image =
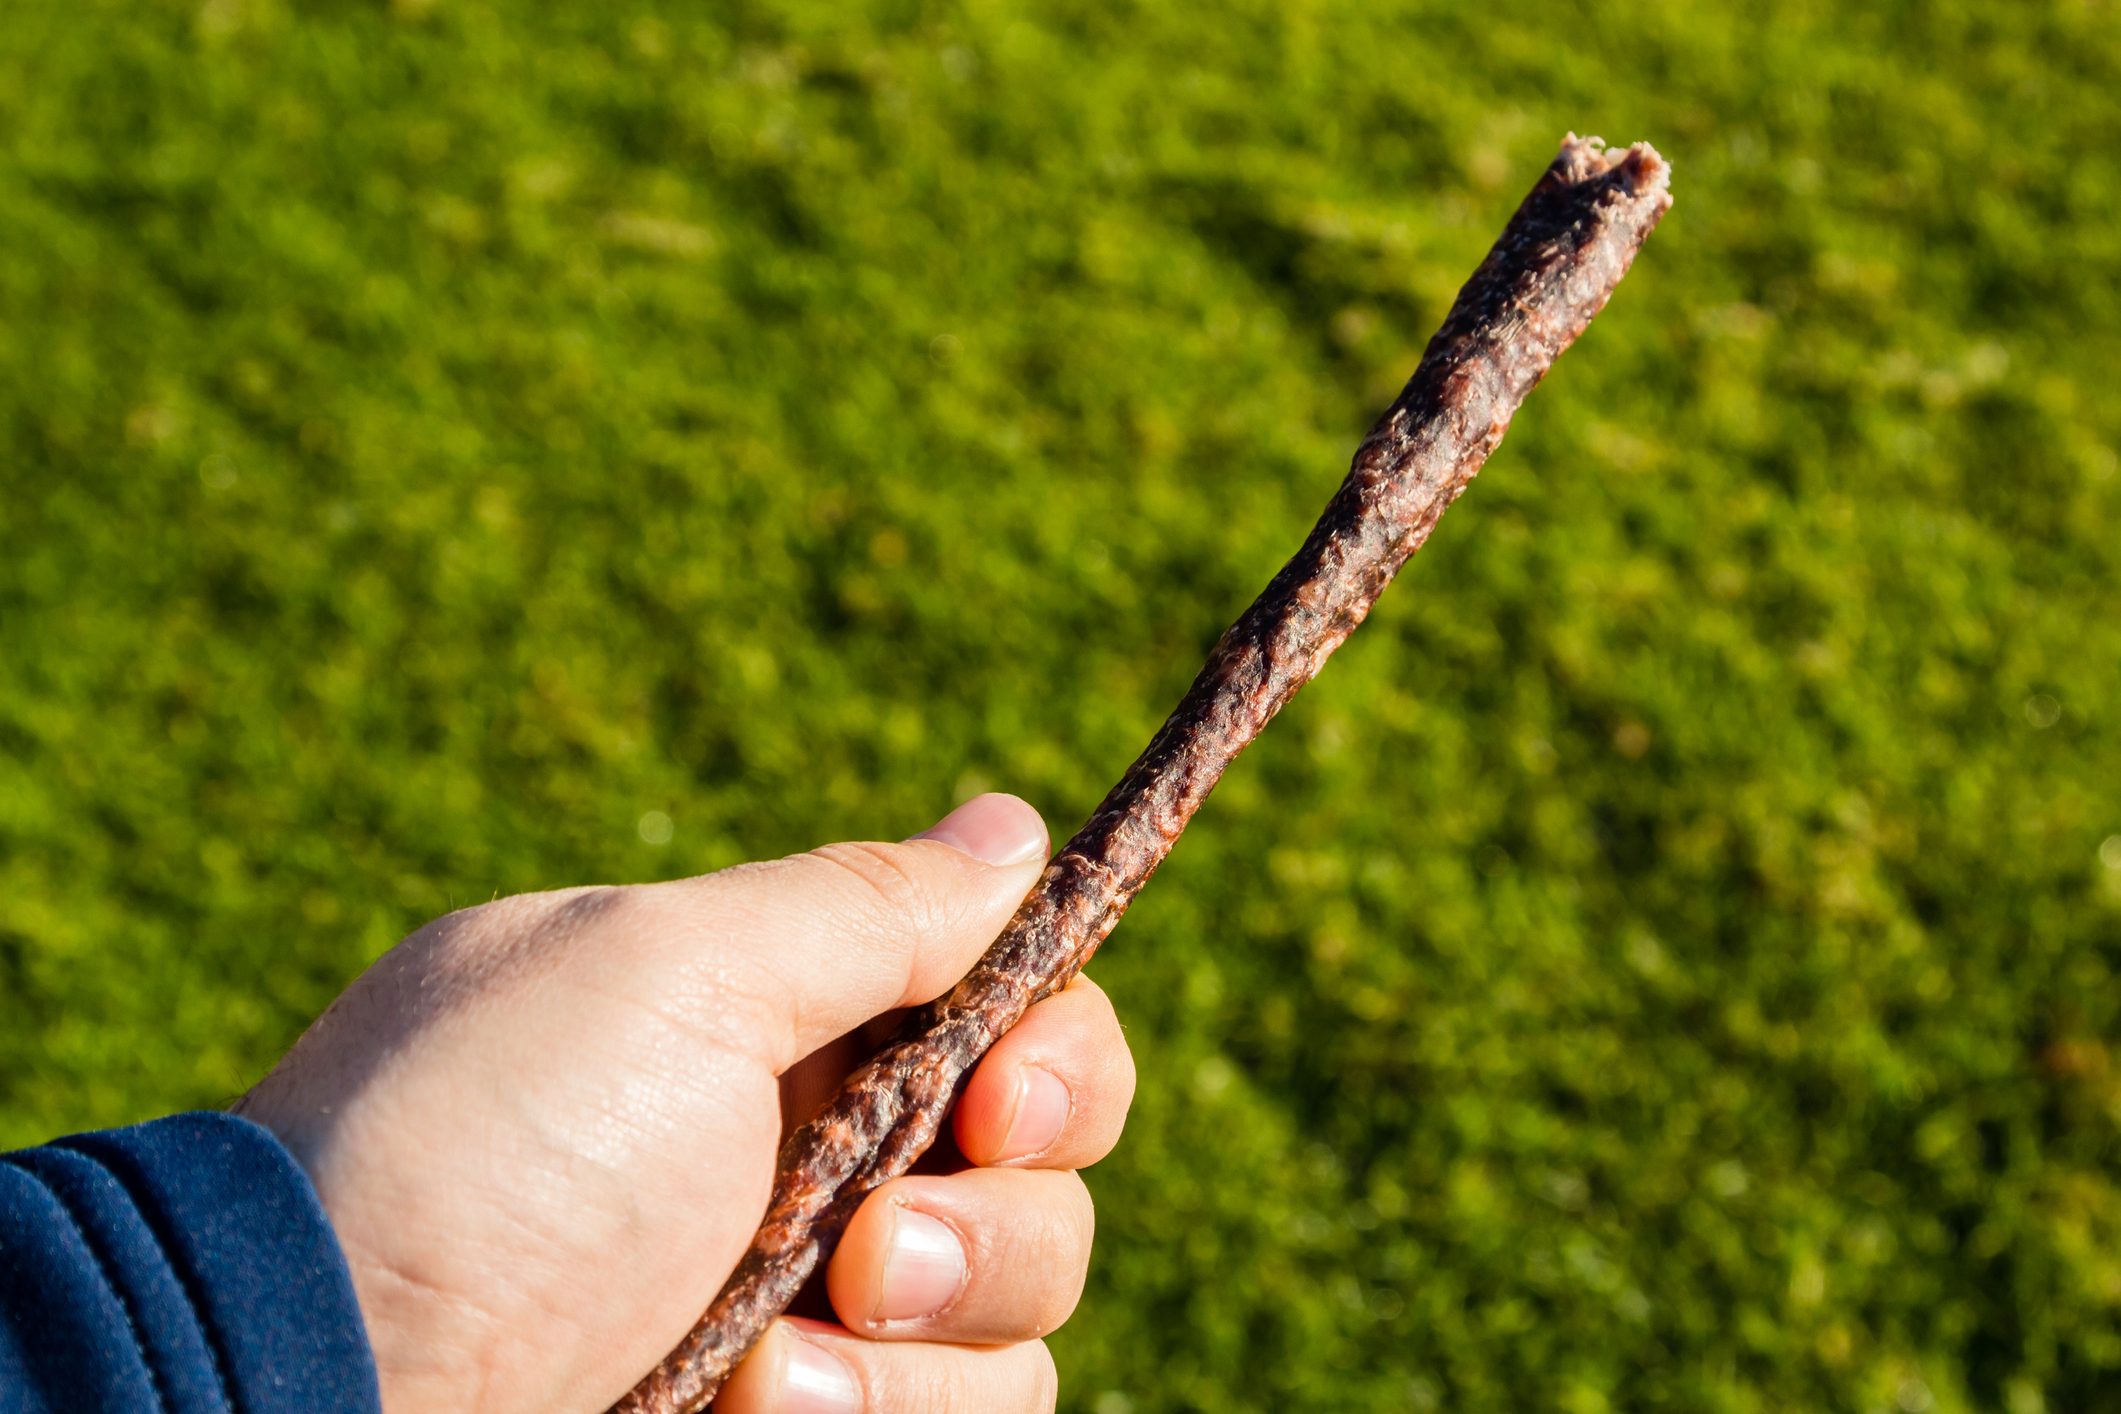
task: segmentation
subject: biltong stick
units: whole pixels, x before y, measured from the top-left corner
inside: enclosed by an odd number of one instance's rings
[[[834,1099],[786,1140],[770,1205],[752,1246],[692,1333],[616,1407],[627,1414],[690,1414],[704,1408],[729,1373],[829,1254],[857,1205],[879,1185],[903,1173],[931,1145],[966,1071],[1032,1004],[1065,986],[1108,934],[1229,764],[1358,624],[1498,444],[1519,403],[1604,305],[1670,202],[1667,163],[1647,144],[1616,152],[1571,134],[1462,291],[1406,387],[1364,440],[1344,481],[1302,547],[1216,645],[1202,671],[1149,745],[1074,838],[1056,855],[999,939],[951,993],[913,1014],[895,1040],[849,1077]]]

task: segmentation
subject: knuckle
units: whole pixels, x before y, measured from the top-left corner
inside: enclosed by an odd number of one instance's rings
[[[1044,1336],[1059,1328],[1074,1314],[1086,1282],[1095,1230],[1094,1205],[1086,1185],[1073,1172],[1056,1176],[1064,1181],[1054,1184],[1054,1199],[1048,1206],[1035,1243],[1040,1249],[1040,1269],[1049,1275],[1034,1288],[1029,1314],[1029,1334]]]
[[[857,1361],[868,1398],[863,1407],[887,1414],[961,1414],[987,1406],[977,1382],[957,1359],[924,1357],[918,1347],[903,1347],[892,1350],[867,1353],[875,1358]]]
[[[547,905],[538,929],[550,943],[561,945],[578,941],[592,933],[615,927],[622,927],[637,921],[645,908],[639,890],[620,886],[592,886],[544,895]]]
[[[622,916],[637,906],[632,889],[610,886],[590,887],[507,896],[454,912],[429,923],[399,947],[405,968],[418,970],[428,1002],[445,1006],[477,992],[552,970],[574,949],[613,942]]]
[[[587,949],[611,949],[650,931],[646,918],[648,911],[639,889],[619,886],[593,886],[534,897],[540,906],[522,913],[492,963],[498,969],[551,967],[570,954]]]
[[[1095,1225],[1095,1204],[1087,1184],[1077,1172],[1070,1170],[1051,1173],[1054,1197],[1051,1207],[1054,1222],[1071,1243],[1086,1249],[1094,1237]]]
[[[890,845],[866,842],[831,844],[812,851],[809,856],[843,877],[867,906],[891,914],[924,918],[930,910],[927,884],[908,864],[901,851]]]
[[[980,1414],[993,1410],[1021,1411],[1025,1414],[1050,1414],[1057,1408],[1059,1385],[1057,1366],[1042,1339],[1033,1339],[991,1350],[973,1358],[915,1359],[898,1363],[897,1376],[879,1404],[897,1414]]]
[[[1086,1010],[1080,1028],[1083,1079],[1096,1098],[1098,1134],[1087,1136],[1108,1143],[1115,1139],[1138,1089],[1138,1069],[1124,1030],[1107,994],[1086,977],[1078,977],[1070,989],[1083,988],[1082,1003]]]

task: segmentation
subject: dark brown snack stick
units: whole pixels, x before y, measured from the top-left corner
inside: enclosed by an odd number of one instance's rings
[[[692,1333],[617,1406],[625,1414],[689,1414],[704,1408],[728,1374],[826,1258],[863,1197],[906,1170],[934,1141],[963,1076],[1032,1003],[1064,987],[1097,949],[1229,764],[1356,626],[1492,452],[1524,397],[1604,305],[1670,202],[1667,163],[1646,144],[1615,152],[1572,133],[1462,291],[1405,389],[1363,441],[1348,475],[1302,547],[1224,636],[1175,711],[1081,830],[1055,857],[999,939],[951,993],[913,1014],[893,1042],[848,1078],[832,1102],[785,1141],[771,1204],[752,1246]]]

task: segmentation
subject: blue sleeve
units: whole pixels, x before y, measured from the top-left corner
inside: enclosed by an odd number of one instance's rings
[[[302,1169],[265,1129],[233,1115],[194,1112],[0,1156],[0,1414],[52,1414],[107,1410],[203,1414],[268,1414],[380,1410],[376,1376],[349,1274],[325,1214]]]

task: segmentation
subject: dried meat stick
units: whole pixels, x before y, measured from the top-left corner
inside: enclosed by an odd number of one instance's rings
[[[1523,398],[1604,305],[1670,202],[1667,163],[1645,143],[1617,152],[1571,134],[1462,291],[1405,389],[1363,441],[1347,477],[1302,547],[1218,643],[1201,673],[1149,745],[1076,836],[1056,855],[999,939],[951,993],[913,1014],[892,1044],[850,1076],[832,1101],[784,1142],[772,1202],[752,1246],[692,1333],[617,1406],[621,1414],[696,1414],[731,1371],[829,1254],[858,1204],[877,1187],[904,1172],[931,1145],[966,1072],[1034,1003],[1066,986],[1108,934],[1229,764],[1357,625],[1493,451]]]

